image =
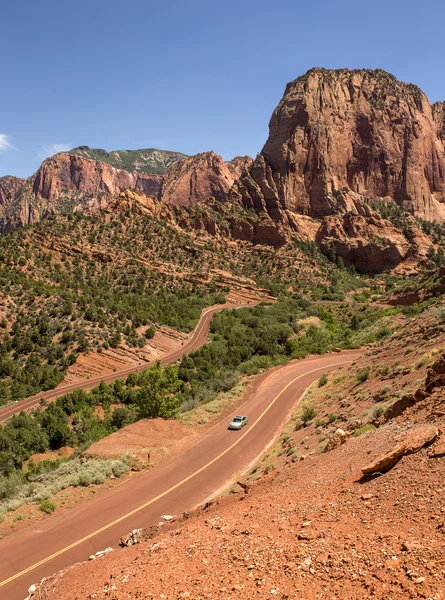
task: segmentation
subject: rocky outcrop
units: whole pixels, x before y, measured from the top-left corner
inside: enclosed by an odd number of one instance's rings
[[[213,152],[205,152],[175,163],[164,177],[162,184],[161,197],[164,202],[180,206],[189,205],[212,197],[219,201],[225,200],[228,191],[234,183],[236,170],[246,170],[241,158],[238,162],[232,162],[230,167],[221,157]]]
[[[387,471],[393,467],[403,456],[415,453],[434,442],[439,437],[439,429],[434,426],[424,426],[413,430],[408,434],[389,451],[361,469],[364,477],[369,476],[375,473],[381,473]]]
[[[316,235],[316,242],[325,254],[334,260],[340,256],[345,266],[354,265],[358,270],[368,272],[381,272],[387,269],[393,269],[408,258],[412,250],[412,246],[403,234],[380,216],[368,206],[362,203],[356,197],[356,202],[351,202],[350,193],[345,200],[340,193],[338,203],[341,208],[338,215],[324,218]]]
[[[182,229],[193,229],[197,231],[205,231],[210,234],[225,238],[279,247],[283,246],[288,240],[287,232],[282,228],[263,215],[247,214],[238,207],[225,202],[219,202],[214,197],[204,203],[184,206],[174,206],[162,202],[162,218],[175,220]]]
[[[431,298],[437,297],[445,293],[445,267],[439,267],[441,268],[427,269],[421,277],[413,281],[411,285],[407,284],[404,288],[397,291],[388,296],[385,301],[389,304],[409,306],[416,303],[420,303]]]
[[[243,179],[234,193],[245,205],[267,211],[274,220],[283,209],[320,218],[335,214],[342,209],[338,206],[336,192],[344,188],[356,193],[366,202],[370,199],[392,199],[416,216],[432,220],[445,220],[445,169],[444,146],[438,132],[440,106],[432,110],[427,98],[418,87],[400,82],[391,75],[381,70],[342,70],[330,71],[316,68],[288,84],[283,97],[273,114],[269,126],[269,137],[261,153],[256,159],[249,176]]]
[[[226,163],[229,170],[232,174],[235,180],[239,179],[241,176],[245,176],[248,172],[253,164],[253,159],[248,156],[238,156]]]

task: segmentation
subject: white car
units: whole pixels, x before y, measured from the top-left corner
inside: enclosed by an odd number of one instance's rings
[[[248,422],[248,417],[246,416],[235,416],[231,422],[229,424],[228,429],[235,430],[239,430],[243,428]]]

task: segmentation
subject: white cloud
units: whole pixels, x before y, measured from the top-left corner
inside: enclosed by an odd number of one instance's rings
[[[0,133],[0,151],[2,151],[12,149],[14,150],[15,148],[12,144],[9,137],[6,134]]]
[[[48,157],[52,156],[61,152],[65,152],[69,151],[73,146],[69,143],[57,143],[51,144],[43,147],[39,153],[39,155],[42,160]]]

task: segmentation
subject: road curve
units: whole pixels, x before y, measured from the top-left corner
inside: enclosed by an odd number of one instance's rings
[[[88,556],[109,546],[116,548],[119,538],[133,529],[159,522],[162,514],[179,514],[196,506],[236,478],[254,462],[280,431],[287,418],[306,388],[323,373],[349,363],[360,355],[356,350],[291,362],[266,374],[255,392],[236,412],[249,415],[249,424],[243,431],[228,431],[226,419],[218,423],[182,454],[167,460],[154,470],[133,475],[125,483],[84,505],[50,517],[0,541],[0,599],[23,600],[31,584],[73,563],[86,560]]]
[[[119,379],[125,378],[131,373],[140,372],[154,365],[156,361],[151,361],[135,366],[128,367],[110,374],[71,384],[37,394],[0,409],[0,424],[12,416],[19,413],[23,410],[28,410],[38,405],[41,399],[50,400],[54,400],[77,389],[90,389],[98,385],[103,381],[109,383]],[[200,319],[189,340],[177,350],[164,356],[159,360],[162,365],[175,362],[179,358],[196,350],[202,346],[207,340],[207,335],[212,317],[217,313],[225,309],[251,307],[255,304],[226,304],[217,306],[204,310]]]

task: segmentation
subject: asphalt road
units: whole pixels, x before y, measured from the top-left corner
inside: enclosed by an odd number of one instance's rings
[[[151,471],[135,474],[120,486],[82,506],[52,516],[0,541],[0,600],[24,600],[30,585],[68,565],[85,560],[92,554],[109,546],[116,548],[120,537],[134,529],[159,522],[163,514],[177,515],[198,505],[226,486],[254,463],[278,434],[306,388],[324,373],[357,358],[361,354],[355,350],[292,362],[265,374],[254,394],[237,410],[237,414],[248,414],[250,424],[241,431],[228,431],[226,419],[218,423],[182,454],[169,459]]]
[[[71,384],[37,394],[0,409],[0,424],[12,416],[19,413],[23,410],[28,410],[39,405],[41,399],[50,400],[54,400],[77,389],[90,389],[99,385],[102,381],[109,383],[126,377],[131,373],[139,372],[144,370],[155,364],[156,360],[151,362],[145,362],[140,365],[128,367],[110,374]],[[163,357],[159,362],[163,365],[172,363],[202,346],[207,340],[207,335],[212,317],[218,312],[225,309],[246,307],[254,305],[231,305],[225,304],[208,309],[204,311],[198,323],[189,340],[177,350]]]

